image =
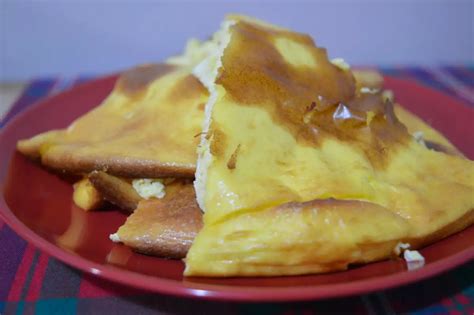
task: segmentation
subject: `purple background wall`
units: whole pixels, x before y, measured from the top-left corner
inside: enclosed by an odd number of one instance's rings
[[[341,56],[352,64],[366,65],[427,64],[453,64],[474,62],[474,51],[473,0],[389,0],[281,1],[167,1],[36,1],[0,0],[0,79],[6,81],[22,80],[35,76],[58,74],[66,76],[82,73],[93,74],[115,71],[138,63],[161,60],[180,51],[188,38],[192,36],[204,39],[217,29],[222,18],[228,11],[248,14],[304,32],[310,33],[319,45],[327,47],[332,57]]]

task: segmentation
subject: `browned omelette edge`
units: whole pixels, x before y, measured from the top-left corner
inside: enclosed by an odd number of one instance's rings
[[[124,177],[135,178],[194,178],[195,165],[187,165],[167,163],[162,163],[154,161],[140,159],[124,158],[106,159],[82,158],[78,159],[70,156],[69,158],[53,159],[51,158],[43,159],[42,163],[47,165],[51,168],[57,169],[65,173],[73,173],[77,174],[88,173],[94,171],[102,171],[112,175]]]

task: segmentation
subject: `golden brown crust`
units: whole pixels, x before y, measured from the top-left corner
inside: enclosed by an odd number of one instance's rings
[[[111,94],[97,107],[77,119],[66,129],[49,131],[18,142],[17,149],[31,159],[41,159],[42,164],[49,168],[65,173],[86,174],[95,170],[105,171],[110,174],[126,177],[141,178],[161,178],[166,177],[193,178],[195,169],[196,149],[199,140],[193,136],[200,132],[203,113],[201,104],[205,102],[208,96],[207,91],[191,73],[189,69],[166,65],[159,64],[139,66],[122,74]]]
[[[176,67],[172,65],[164,64],[144,64],[131,69],[126,71],[121,75],[116,84],[115,88],[120,91],[128,95],[133,95],[145,91],[150,84],[157,79],[170,72],[176,69]]]
[[[88,178],[97,191],[101,193],[104,199],[124,210],[131,213],[137,208],[138,204],[143,198],[140,197],[133,187],[128,181],[108,174],[100,171],[94,171],[88,175]]]
[[[112,175],[133,178],[163,178],[167,177],[178,178],[194,178],[195,165],[184,165],[176,163],[175,164],[149,160],[117,157],[113,158],[93,157],[79,157],[72,155],[65,156],[63,155],[59,156],[46,154],[42,158],[42,163],[50,168],[60,170],[65,173],[71,173],[78,174],[89,173],[96,170],[106,172]]]
[[[162,199],[156,199],[144,200],[139,203],[138,207],[125,223],[117,232],[121,242],[138,252],[151,255],[162,257],[179,259],[185,257],[195,237],[202,226],[202,214],[197,204],[194,191],[192,184],[178,182],[174,182],[166,186],[166,196]]]
[[[161,233],[166,228],[168,235],[184,235],[191,230],[195,232],[187,235],[187,242],[191,242],[202,226],[202,215],[192,195],[194,191],[190,191],[189,187],[178,189],[171,187],[167,192],[168,197],[161,201],[159,200],[148,201],[141,204],[138,211],[122,228],[121,232],[126,237],[130,237],[132,232],[136,240],[149,234],[148,230],[151,225],[147,220],[155,220],[159,225],[154,227],[154,235]],[[437,241],[462,230],[474,223],[474,209],[432,234],[419,239],[413,238],[407,238],[396,240],[383,241],[376,243],[358,244],[361,251],[360,259],[350,263],[357,264],[377,261],[393,257],[393,249],[398,241],[410,244],[412,249],[417,249]],[[157,239],[152,243],[140,241],[127,241],[126,245],[130,246],[139,252],[160,257],[174,258],[178,259],[186,256],[189,246],[184,246],[182,240],[178,240],[173,237],[163,238],[158,235]],[[274,208],[272,212],[286,212],[304,207],[306,210],[323,205],[327,206],[331,201],[323,200],[316,200],[300,204],[296,203],[285,204]],[[360,206],[365,204],[358,201],[343,201],[336,200],[332,201],[335,205],[347,205]],[[340,265],[335,268],[324,267],[329,271],[345,269]],[[181,202],[182,208],[177,202],[178,195],[182,197]],[[190,213],[194,216],[190,219],[184,217]],[[173,238],[177,242],[170,242]]]

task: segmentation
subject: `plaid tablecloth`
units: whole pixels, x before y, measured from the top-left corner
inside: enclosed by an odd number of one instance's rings
[[[425,281],[395,289],[349,298],[300,303],[266,304],[236,304],[191,300],[148,293],[109,282],[81,272],[62,263],[24,241],[0,220],[0,314],[164,314],[336,314],[461,314],[474,315],[474,261],[449,272]],[[383,73],[395,76],[413,79],[458,98],[470,106],[474,106],[474,67],[450,67],[427,68],[416,67],[380,68]],[[72,79],[48,78],[32,80],[1,123],[0,128],[10,119],[36,101],[52,93],[56,93],[88,79],[86,76]]]

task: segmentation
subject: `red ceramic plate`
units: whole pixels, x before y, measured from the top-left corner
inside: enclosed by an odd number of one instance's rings
[[[264,278],[230,278],[226,279],[182,278],[184,264],[180,261],[166,260],[133,253],[128,248],[111,242],[108,237],[124,222],[126,216],[115,210],[87,213],[75,206],[72,201],[72,185],[30,162],[15,152],[15,143],[19,140],[49,129],[65,127],[75,118],[99,104],[112,89],[116,76],[110,76],[90,82],[63,93],[44,100],[18,116],[5,127],[0,136],[0,182],[2,193],[0,200],[0,213],[4,221],[21,236],[41,249],[60,260],[85,272],[125,284],[162,293],[188,297],[240,301],[288,301],[318,299],[353,295],[403,285],[424,279],[450,269],[474,258],[474,226],[421,250],[427,261],[424,268],[414,271],[407,271],[403,260],[385,261],[352,268],[348,271],[319,275]],[[386,78],[387,87],[394,90],[399,101],[441,131],[470,158],[474,159],[474,111],[463,104],[447,96],[411,82]]]

